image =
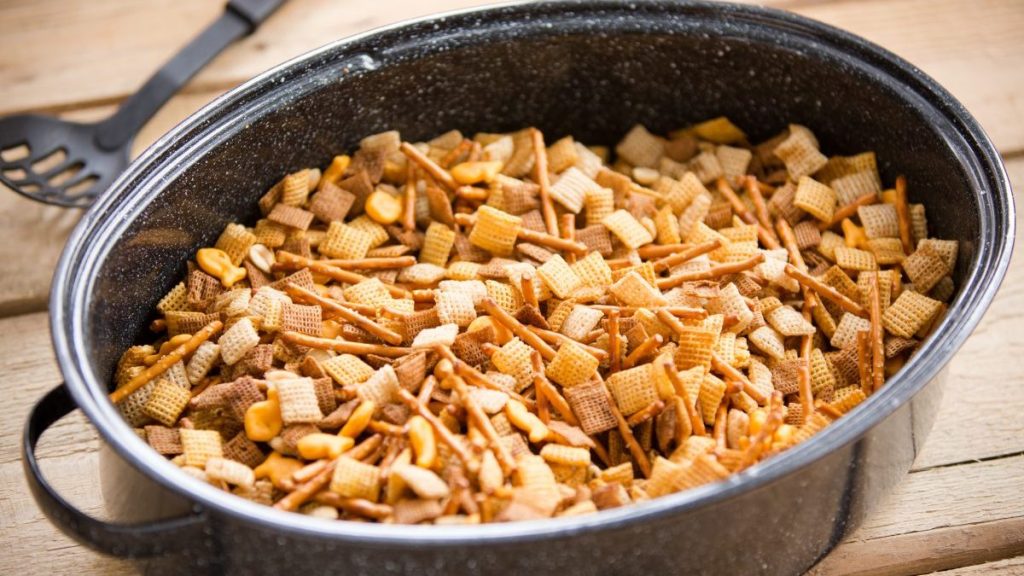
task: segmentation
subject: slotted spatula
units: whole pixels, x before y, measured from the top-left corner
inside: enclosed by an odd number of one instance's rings
[[[110,185],[128,164],[131,142],[148,119],[197,72],[232,42],[254,31],[284,0],[230,0],[223,14],[153,75],[137,92],[127,99],[114,115],[98,123],[88,124],[71,122],[34,114],[18,115],[0,119],[0,182],[23,196],[45,203],[70,207],[86,207]]]

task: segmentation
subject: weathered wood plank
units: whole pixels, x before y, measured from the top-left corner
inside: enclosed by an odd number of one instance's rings
[[[844,543],[813,569],[807,576],[910,576],[933,570],[947,570],[1004,558],[1024,553],[1024,516],[1009,519],[961,525],[895,536],[879,540],[859,540]]]
[[[1024,372],[1024,337],[1018,328],[1024,316],[1024,246],[1018,241],[1015,246],[1010,268],[1000,290],[983,320],[951,362],[944,399],[929,438],[914,465],[915,470],[963,461],[1024,452],[1024,437],[1022,433],[1020,413],[1024,403],[1024,386],[1014,384]],[[1019,206],[1024,196],[1024,156],[1007,163]],[[1024,213],[1017,212],[1018,229],[1024,224]]]
[[[1017,557],[1004,560],[933,573],[932,576],[1018,576],[1024,573],[1024,556]]]
[[[84,103],[100,104],[118,101],[136,89],[143,80],[221,10],[221,3],[201,0],[160,0],[156,2],[105,0],[80,5],[53,0],[20,0],[0,5],[0,29],[5,30],[0,57],[0,85],[6,86],[0,112],[79,107]],[[809,2],[797,0],[772,0],[757,2],[787,8],[865,36],[913,62],[945,85],[973,111],[1003,150],[1024,149],[1024,76],[1004,73],[1015,68],[1024,57],[1024,7],[1020,3],[991,0],[975,3],[966,13],[960,0],[863,0],[855,2]],[[479,0],[392,0],[384,10],[378,3],[330,0],[291,0],[254,35],[229,48],[185,89],[191,93],[226,89],[280,62],[331,41],[390,22],[440,11],[485,4]],[[108,42],[96,42],[97,37],[109,38]]]

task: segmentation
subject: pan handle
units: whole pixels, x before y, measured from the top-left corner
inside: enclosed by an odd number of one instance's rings
[[[229,0],[223,13],[158,71],[135,93],[127,99],[115,114],[101,123],[98,128],[97,145],[108,150],[116,150],[131,140],[153,114],[192,77],[211,60],[234,41],[251,33],[282,4],[285,0]]]
[[[130,525],[109,523],[90,517],[64,499],[43,477],[35,451],[42,433],[53,424],[74,410],[76,406],[65,385],[61,384],[46,394],[33,408],[25,427],[22,446],[23,465],[26,477],[36,502],[46,517],[68,536],[98,552],[126,558],[140,558],[151,557],[175,552],[177,548],[195,542],[206,520],[206,513],[200,512],[183,517]]]

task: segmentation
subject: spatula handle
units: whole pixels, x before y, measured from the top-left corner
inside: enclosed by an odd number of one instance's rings
[[[196,37],[152,76],[145,83],[137,92],[128,98],[113,116],[101,123],[96,137],[98,145],[104,149],[115,150],[130,142],[145,123],[194,75],[231,43],[251,33],[272,13],[282,4],[285,0],[230,0],[221,16]]]

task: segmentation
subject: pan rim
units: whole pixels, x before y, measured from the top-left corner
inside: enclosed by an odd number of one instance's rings
[[[492,545],[503,541],[572,536],[584,532],[621,528],[706,506],[744,492],[760,489],[825,457],[829,452],[854,442],[906,403],[942,369],[980,321],[1007,270],[1014,237],[1014,205],[1009,183],[997,151],[974,119],[947,91],[912,65],[864,39],[810,19],[774,9],[703,2],[649,2],[628,5],[602,1],[575,2],[559,1],[538,3],[519,2],[451,12],[393,24],[334,42],[278,65],[214,100],[163,136],[133,162],[89,212],[72,234],[56,269],[51,295],[51,331],[58,360],[71,394],[107,443],[124,459],[154,481],[204,507],[251,522],[298,533],[381,546]],[[422,29],[439,24],[448,26],[483,18],[530,19],[568,10],[581,14],[629,14],[662,10],[727,15],[761,26],[775,27],[787,33],[810,35],[902,84],[945,118],[967,144],[976,169],[991,189],[979,189],[979,251],[948,317],[926,345],[882,391],[807,442],[724,481],[623,508],[582,517],[466,527],[374,525],[319,520],[258,505],[239,498],[225,498],[223,492],[191,478],[151,450],[138,450],[143,445],[106,399],[106,386],[92,378],[82,346],[89,276],[80,272],[94,270],[104,257],[86,240],[111,231],[110,216],[138,206],[144,193],[139,184],[170,157],[183,153],[174,147],[195,135],[216,136],[208,123],[229,108],[241,104],[275,82],[332,54],[344,54],[351,48],[358,57],[361,42],[415,28]],[[136,202],[116,207],[124,199]]]

